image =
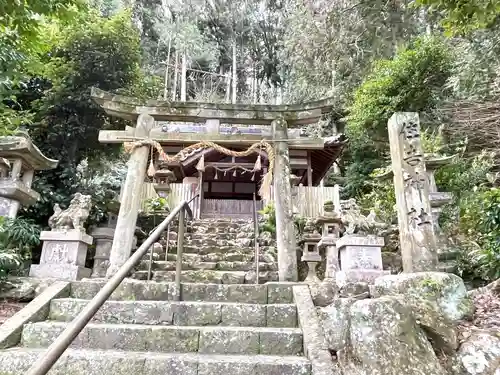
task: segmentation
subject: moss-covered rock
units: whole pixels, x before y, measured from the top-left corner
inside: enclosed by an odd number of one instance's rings
[[[405,304],[403,298],[396,296],[386,296],[380,298],[357,301],[351,306],[349,315],[350,325],[349,333],[350,347],[348,356],[349,360],[345,365],[345,373],[363,375],[424,375],[443,375],[445,372],[424,332],[418,325],[409,306]]]
[[[404,274],[383,276],[376,280],[372,289],[372,295],[376,297],[388,295],[395,295],[402,294],[411,297],[422,298],[435,303],[438,310],[443,317],[453,322],[469,317],[473,314],[474,309],[472,301],[467,294],[467,290],[463,281],[460,277],[452,274],[436,272],[419,272]]]

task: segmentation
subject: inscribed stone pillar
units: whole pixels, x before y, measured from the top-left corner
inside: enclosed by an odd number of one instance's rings
[[[400,245],[402,256],[404,272],[430,271],[437,269],[437,248],[432,219],[429,195],[429,181],[426,171],[423,151],[421,146],[419,117],[417,113],[400,112],[393,115],[389,120],[388,127],[390,146],[400,237]]]
[[[134,148],[130,155],[125,183],[123,187],[120,208],[117,220],[116,228],[109,260],[110,264],[106,274],[108,278],[115,274],[120,267],[127,261],[130,256],[134,240],[134,235],[136,227],[136,223],[141,202],[141,193],[146,173],[147,163],[150,150],[150,146],[142,146]],[[142,114],[138,117],[135,135],[139,137],[147,138],[151,129],[154,127],[154,118],[146,114]]]
[[[290,169],[289,152],[287,140],[287,122],[282,118],[278,118],[272,122],[273,139],[275,140],[275,151],[274,174],[273,184],[274,192],[274,200],[276,220],[276,234],[278,258],[279,281],[298,281],[298,276],[296,250],[296,244],[295,229],[292,212],[292,196],[290,180],[291,174]]]

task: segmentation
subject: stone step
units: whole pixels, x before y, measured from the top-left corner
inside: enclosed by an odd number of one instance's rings
[[[188,262],[193,262],[197,261],[204,262],[220,262],[224,261],[231,262],[254,262],[254,254],[244,254],[237,252],[233,252],[231,253],[211,253],[204,255],[195,254],[191,253],[183,253],[183,261]],[[271,263],[276,261],[274,257],[270,256],[261,252],[259,258],[260,261],[263,262]],[[167,261],[177,261],[177,254],[173,253],[167,253]]]
[[[186,246],[192,246],[220,247],[254,247],[254,243],[253,238],[238,238],[230,239],[224,238],[226,239],[220,238],[198,238],[194,239],[190,238],[186,238],[184,244]],[[172,246],[168,247],[176,247],[176,243],[175,246],[172,242]]]
[[[182,270],[207,270],[230,271],[246,271],[255,270],[255,263],[249,261],[245,262],[241,261],[224,261],[214,262],[192,261],[190,262],[182,262]],[[154,260],[151,265],[153,270],[168,271],[174,271],[176,268],[176,261],[168,261]],[[259,271],[276,271],[278,266],[274,263],[259,262]],[[138,270],[148,271],[149,267],[149,260],[143,260],[137,267]]]
[[[234,284],[206,284],[184,283],[181,286],[181,296],[183,301],[229,302],[258,304],[293,303],[292,287],[289,283],[272,283],[256,285],[257,284],[246,284],[242,285]],[[110,300],[119,301],[167,301],[172,299],[175,288],[173,283],[149,281],[148,282],[134,279],[125,279],[111,296]],[[76,281],[71,283],[71,298],[90,300],[95,296],[104,285],[106,281],[98,279],[88,279],[90,280]]]
[[[246,247],[240,246],[242,247],[230,246],[208,246],[204,245],[202,246],[184,245],[183,249],[185,253],[190,253],[202,255],[205,255],[213,253],[236,253],[234,252],[245,254],[254,254],[255,250],[254,247]],[[173,253],[177,253],[177,248],[169,248],[169,252]]]
[[[101,324],[89,323],[73,342],[71,347],[76,348],[111,350],[172,352],[183,353],[197,352],[205,354],[301,355],[303,346],[302,333],[300,328],[237,327],[165,326],[157,326],[133,324]],[[46,321],[44,322],[30,323],[25,325],[21,336],[21,346],[31,348],[41,348],[48,347],[62,332],[68,325],[63,322]]]
[[[253,275],[248,274],[253,271],[226,271],[204,270],[182,270],[181,275],[181,282],[186,283],[199,283],[222,284],[249,284],[254,283]],[[150,280],[162,282],[174,282],[176,271],[152,271],[152,276]],[[278,271],[261,271],[259,274],[259,282],[262,283],[278,280]],[[148,271],[137,271],[132,274],[132,278],[140,280],[147,280],[148,276]]]
[[[244,232],[249,233],[253,233],[254,229],[252,224],[224,223],[219,223],[216,225],[210,225],[210,226],[193,223],[189,228],[188,233],[239,233]]]
[[[297,317],[296,306],[292,304],[250,304],[206,302],[129,301],[108,301],[100,308],[92,322],[104,323],[155,325],[198,326],[212,326],[216,325],[223,326],[263,327],[293,328],[297,327]],[[88,300],[65,298],[63,299],[56,299],[51,302],[49,320],[68,322],[75,318],[88,303]]]
[[[50,372],[50,375],[101,375],[105,374],[122,375],[211,375],[219,374],[244,375],[311,375],[311,364],[306,358],[297,356],[232,355],[213,355],[188,353],[184,354],[148,352],[129,352],[105,350],[80,350],[68,349]],[[24,375],[37,358],[46,351],[39,349],[14,348],[0,351],[0,373],[7,375]]]
[[[448,261],[442,261],[438,262],[438,271],[441,272],[449,273],[453,273],[457,272],[457,268],[458,266],[456,260],[450,260]]]
[[[230,232],[223,231],[218,233],[210,232],[185,232],[185,240],[202,240],[206,239],[211,240],[233,240],[241,238],[253,239],[254,235],[253,231],[251,232],[240,231]]]
[[[196,253],[188,253],[184,251],[183,254],[183,260],[186,262],[218,262],[225,261],[232,262],[236,261],[247,262],[253,262],[254,258],[254,251],[244,253],[239,251],[235,251],[226,253],[220,253],[220,252],[204,254],[203,255]],[[165,254],[168,261],[175,261],[177,258],[177,248],[173,247],[169,249],[169,253],[165,253],[164,249],[161,251],[157,251],[153,252],[153,260],[165,260]],[[271,263],[276,262],[277,257],[273,249],[263,247],[259,249],[259,258],[261,262]],[[150,260],[150,255],[148,252],[143,258],[143,260]]]

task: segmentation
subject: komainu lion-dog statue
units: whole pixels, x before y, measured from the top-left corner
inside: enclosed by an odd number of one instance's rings
[[[92,204],[90,195],[83,195],[80,193],[76,193],[69,206],[66,210],[62,210],[57,202],[54,206],[54,214],[49,219],[49,225],[52,230],[60,231],[73,229],[85,232],[84,224],[88,218]]]

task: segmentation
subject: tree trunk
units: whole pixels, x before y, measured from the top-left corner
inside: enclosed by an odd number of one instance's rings
[[[236,40],[235,38],[233,42],[232,61],[232,103],[235,104],[237,99],[237,71],[236,50]]]
[[[171,35],[169,36],[168,49],[167,58],[165,71],[164,84],[164,92],[163,99],[166,100],[167,100],[168,92],[168,85],[169,71],[169,67],[171,52],[171,42],[172,38]]]
[[[181,78],[181,101],[186,101],[187,99],[187,81],[186,83],[187,75],[187,55],[185,51],[184,50],[182,57]]]
[[[226,78],[226,93],[225,102],[228,103],[230,102],[231,84],[231,73],[229,73]]]
[[[174,79],[172,93],[172,101],[176,101],[177,94],[178,74],[178,61],[179,59],[178,52],[176,49],[175,54],[175,58],[174,75]]]

